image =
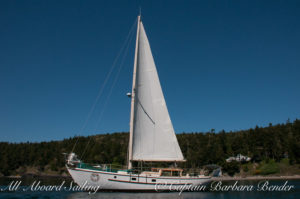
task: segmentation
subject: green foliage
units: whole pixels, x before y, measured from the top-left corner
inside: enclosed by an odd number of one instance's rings
[[[275,163],[281,161],[281,165],[300,164],[300,120],[296,120],[292,123],[288,122],[285,124],[271,125],[263,128],[258,126],[252,129],[234,132],[228,132],[222,131],[216,134],[215,130],[205,133],[185,133],[177,134],[177,138],[185,158],[187,161],[178,165],[187,168],[198,168],[204,165],[211,164],[218,164],[224,167],[223,170],[228,172],[232,175],[238,171],[239,165],[235,163],[229,164],[225,164],[225,159],[240,153],[252,157],[252,163],[258,163],[264,160],[272,159],[267,163],[266,161],[258,168],[256,173],[265,175],[279,171]],[[77,139],[78,141],[74,151],[84,162],[97,163],[113,163],[119,165],[125,165],[127,158],[128,139],[129,139],[128,133],[123,132],[119,133],[92,136],[86,137],[75,137],[58,141],[35,143],[14,143],[0,142],[0,172],[4,175],[11,175],[16,172],[19,168],[34,167],[39,168],[42,172],[46,168],[60,173],[64,171],[64,166],[65,162],[62,153],[70,153]],[[246,172],[247,168],[241,167]],[[87,148],[84,154],[82,152]],[[89,142],[90,144],[86,147]]]
[[[228,173],[228,175],[232,176],[236,173],[239,173],[240,169],[240,163],[236,161],[231,161],[233,162],[225,163],[223,166],[223,171]]]
[[[248,172],[249,171],[249,167],[248,164],[244,164],[243,166],[242,164],[242,168],[244,172]]]
[[[290,160],[288,158],[284,158],[282,159],[281,159],[280,163],[285,165],[289,165]]]
[[[260,164],[259,169],[259,173],[257,174],[265,175],[274,174],[279,172],[280,171],[279,168],[278,164],[273,160],[268,160],[270,161],[262,161]]]

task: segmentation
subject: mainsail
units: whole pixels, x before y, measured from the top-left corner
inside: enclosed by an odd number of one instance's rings
[[[129,151],[129,161],[185,161],[183,156],[177,140],[164,98],[156,68],[147,36],[142,23],[138,17],[138,25],[134,73],[133,84],[132,98],[131,121]]]

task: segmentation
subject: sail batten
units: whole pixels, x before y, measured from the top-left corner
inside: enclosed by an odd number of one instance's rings
[[[138,26],[135,63],[135,74],[133,86],[134,95],[132,97],[133,99],[131,116],[131,133],[130,131],[131,140],[129,148],[131,153],[129,156],[129,161],[184,161],[182,153],[177,140],[164,98],[156,68],[147,36],[145,32],[144,27],[141,21],[138,21]]]

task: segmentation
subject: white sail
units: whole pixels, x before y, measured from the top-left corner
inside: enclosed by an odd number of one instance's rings
[[[151,50],[142,22],[138,21],[137,45],[135,69],[134,85],[132,97],[134,98],[132,106],[134,106],[132,111],[133,117],[131,117],[131,140],[130,145],[131,149],[129,151],[129,159],[132,161],[183,161],[184,159],[175,134],[165,101]]]

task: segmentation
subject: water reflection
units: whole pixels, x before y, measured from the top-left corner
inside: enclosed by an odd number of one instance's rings
[[[285,192],[265,192],[253,191],[249,192],[243,191],[236,191],[196,192],[184,192],[181,194],[177,192],[165,192],[159,193],[155,192],[151,193],[136,193],[114,192],[99,192],[94,194],[90,194],[87,192],[76,192],[64,191],[64,190],[56,192],[57,191],[47,192],[43,191],[38,192],[28,191],[0,191],[0,199],[11,199],[9,198],[20,199],[26,198],[29,199],[42,199],[46,198],[53,199],[59,199],[63,198],[70,199],[116,199],[120,198],[125,199],[166,199],[210,199],[233,199],[246,198],[244,199],[253,198],[266,198],[270,199],[287,198],[298,198],[300,194],[300,180],[289,180],[289,184],[295,185],[295,189],[293,191]],[[29,186],[35,181],[40,180],[42,184],[49,185],[54,185],[61,184],[62,181],[66,181],[66,186],[71,183],[71,179],[59,178],[34,178],[30,178],[14,179],[4,178],[0,179],[0,188],[8,185],[11,181],[16,180],[22,180],[22,184],[25,188]],[[255,187],[260,181],[248,181],[239,181],[239,183],[244,185],[249,184],[253,184]],[[279,185],[283,184],[286,180],[279,180],[275,181],[270,181],[270,183]],[[229,185],[233,185],[235,181],[228,181],[223,183]]]
[[[79,193],[73,193],[68,196],[67,199],[118,199],[120,198],[125,199],[177,199],[175,198],[182,199],[204,199],[210,198],[208,193],[204,193],[200,192],[196,193],[184,193],[180,195],[176,192],[168,193],[129,193],[105,192],[101,192],[94,194],[89,195],[86,193],[81,192]]]

